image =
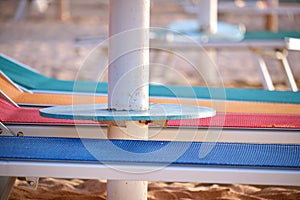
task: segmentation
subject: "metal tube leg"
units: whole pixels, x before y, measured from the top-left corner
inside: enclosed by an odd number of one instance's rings
[[[259,70],[261,74],[263,81],[263,85],[265,89],[270,90],[270,91],[275,90],[275,88],[272,81],[271,77],[265,62],[263,58],[259,53],[255,53],[256,56],[258,60],[259,66]]]
[[[28,11],[28,7],[29,1],[27,0],[20,0],[20,3],[19,4],[15,15],[14,18],[15,21],[19,21],[26,17]]]
[[[14,184],[16,179],[16,177],[0,177],[0,200],[4,200],[8,199]]]
[[[272,31],[274,32],[278,31],[278,15],[276,14],[267,14],[266,17],[266,24],[265,26],[266,30]],[[274,8],[274,9],[278,8],[279,4],[279,0],[267,0],[267,4],[269,8]]]
[[[216,33],[217,31],[217,12],[218,14],[217,7],[218,1],[216,0],[202,0],[198,2],[198,14],[197,12],[198,17],[198,21],[200,26],[200,30],[203,31],[211,33]]]
[[[70,0],[59,0],[58,7],[58,18],[63,21],[65,21],[71,18],[70,5]]]
[[[290,66],[287,59],[286,52],[282,52],[278,51],[276,53],[278,57],[281,61],[282,66],[287,76],[288,82],[290,87],[292,91],[297,92],[298,90],[298,88],[295,80]]]

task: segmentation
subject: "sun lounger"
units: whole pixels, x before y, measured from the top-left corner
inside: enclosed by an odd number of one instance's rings
[[[176,103],[189,104],[193,105],[198,104],[202,106],[211,107],[215,108],[219,112],[253,113],[294,114],[299,112],[299,107],[298,105],[300,93],[287,91],[271,91],[247,89],[211,88],[210,89],[198,87],[193,88],[179,87],[154,87],[153,85],[152,92],[153,97],[149,98],[151,103]],[[10,81],[0,74],[0,89],[8,98],[17,103],[23,105],[38,106],[61,105],[82,104],[107,103],[107,96],[95,96],[90,94],[84,95],[66,94],[28,93],[30,92],[21,91],[13,85]]]
[[[27,176],[31,186],[37,186],[38,177],[87,178],[108,178],[112,180],[151,180],[183,181],[220,182],[256,183],[263,184],[278,183],[286,185],[299,185],[299,144],[293,140],[291,144],[279,143],[267,144],[263,143],[219,142],[217,136],[214,141],[193,142],[193,140],[183,141],[118,140],[82,138],[78,137],[73,138],[41,136],[31,137],[25,136],[22,130],[15,135],[7,125],[11,116],[14,120],[25,111],[36,112],[31,108],[20,108],[4,93],[1,98],[4,109],[3,113],[10,113],[2,117],[1,124],[7,132],[11,132],[13,136],[0,136],[0,145],[3,149],[0,153],[0,169],[1,182],[0,186],[1,198],[6,198],[15,176]],[[271,125],[272,129],[298,130],[299,115],[282,115],[278,116],[255,114],[245,114],[244,119],[242,114],[234,113],[224,113],[218,112],[216,123],[207,120],[214,128],[218,129],[224,127],[237,128],[231,124],[226,123],[226,117],[231,115],[235,117],[233,123],[241,124],[241,119],[248,121],[250,127],[249,119],[259,119],[254,127],[267,127]],[[35,119],[29,120],[34,115],[22,116],[33,124],[38,120],[46,120],[39,116]],[[195,121],[196,128],[203,123],[203,128],[210,129],[204,126],[205,122]],[[7,85],[12,84],[9,79],[2,79]],[[267,126],[262,118],[268,118]],[[68,106],[69,110],[79,105]],[[224,124],[218,118],[225,118]],[[151,117],[146,123],[152,123]],[[284,120],[282,126],[278,120]],[[179,129],[176,121],[173,125]],[[41,115],[43,115],[43,110],[38,110]],[[14,87],[20,92],[20,88]]]
[[[8,193],[16,176],[37,177],[84,178],[99,178],[130,180],[198,181],[203,182],[299,185],[300,176],[299,151],[299,102],[298,93],[292,92],[267,91],[259,90],[240,90],[242,93],[248,91],[253,94],[247,96],[248,100],[259,94],[263,102],[244,102],[240,97],[238,101],[233,101],[235,90],[227,90],[232,101],[225,103],[227,109],[214,118],[208,119],[181,121],[168,121],[166,125],[170,128],[163,129],[161,134],[157,135],[157,127],[150,127],[150,141],[133,141],[107,140],[105,135],[99,135],[99,129],[105,129],[106,127],[95,122],[80,121],[75,124],[73,120],[57,120],[40,117],[38,108],[21,108],[7,100],[12,94],[13,97],[25,95],[29,104],[31,99],[35,99],[31,104],[38,102],[42,95],[52,99],[60,99],[60,94],[50,94],[59,96],[47,96],[48,94],[38,94],[21,91],[10,82],[5,76],[1,76],[1,88],[10,93],[10,95],[5,94],[0,100],[0,121],[3,125],[4,134],[0,138],[0,146],[5,150],[0,152],[0,176],[4,177],[0,188],[4,195]],[[175,160],[167,156],[179,149],[185,149]],[[167,99],[159,98],[151,101],[173,101],[170,94]],[[88,134],[78,137],[78,127]],[[130,173],[124,174],[114,169],[125,170]],[[179,136],[175,133],[179,128],[183,136]],[[208,95],[205,103],[211,103]],[[35,184],[38,179],[29,179]],[[140,149],[136,149],[136,145],[141,145]],[[54,104],[48,99],[47,104]],[[109,145],[113,143],[112,152]],[[286,93],[290,98],[284,98]],[[222,95],[218,100],[224,100]],[[153,157],[153,153],[160,152]],[[222,91],[222,88],[214,88]],[[206,100],[198,100],[202,103]],[[15,145],[22,147],[17,149]],[[71,101],[65,104],[72,104]]]
[[[2,86],[6,85],[6,86],[10,85],[8,91],[3,91],[8,94],[9,90],[14,90],[10,87],[15,83],[15,87],[20,93],[20,88],[17,87],[21,85],[21,91],[23,87],[26,91],[32,93],[61,93],[59,94],[89,93],[103,95],[107,94],[107,82],[92,82],[86,81],[80,82],[59,80],[50,78],[41,74],[22,64],[2,54],[0,57],[0,71],[4,72],[0,74],[0,79],[3,83]],[[150,85],[150,97],[179,98],[194,98],[203,99],[245,101],[255,101],[281,103],[293,103],[298,102],[299,94],[287,91],[271,91],[250,89],[228,88],[212,88],[200,87],[170,86]],[[76,83],[76,88],[74,92],[74,86]],[[17,103],[21,103],[15,99],[14,99]]]
[[[218,13],[221,14],[247,15],[265,15],[265,30],[278,31],[278,15],[286,15],[288,16],[300,14],[300,6],[299,1],[248,1],[218,1]],[[186,0],[182,0],[184,1],[180,1],[180,4],[187,13],[191,13],[195,14],[195,13],[199,12],[197,6],[194,1]]]
[[[19,107],[5,97],[3,95],[0,99],[0,114],[1,112],[0,120],[7,128],[2,127],[2,135],[17,135],[22,129],[22,135],[29,136],[40,136],[63,137],[78,137],[78,135],[74,125],[90,125],[88,126],[83,126],[85,134],[80,137],[97,138],[105,139],[105,137],[98,134],[97,129],[99,128],[103,128],[104,124],[85,120],[62,120],[47,118],[40,116],[38,108]],[[187,130],[192,127],[205,128],[211,127],[218,129],[223,128],[227,130],[231,130],[229,135],[224,138],[218,138],[227,142],[229,137],[231,141],[240,141],[244,137],[250,139],[249,135],[233,135],[234,129],[246,127],[255,129],[258,134],[264,135],[265,139],[259,137],[255,137],[248,141],[274,142],[276,143],[284,141],[287,143],[293,143],[295,140],[294,136],[289,135],[292,140],[286,141],[287,138],[274,134],[272,134],[271,138],[266,139],[268,130],[259,131],[258,129],[272,129],[272,131],[288,128],[296,133],[297,129],[300,124],[299,117],[300,113],[288,114],[279,114],[267,113],[263,114],[259,113],[249,113],[245,114],[241,113],[232,113],[218,113],[216,117],[198,120],[174,120],[166,122],[168,127],[178,127],[187,128],[186,132],[192,132],[192,130]],[[161,135],[157,135],[153,134],[149,139],[162,139],[167,140],[174,139],[172,132],[167,129],[162,131]],[[29,126],[39,127],[44,130],[42,132]],[[204,140],[205,133],[201,138],[200,140]],[[289,104],[282,104],[283,108]],[[186,140],[184,136],[179,138]],[[253,108],[256,104],[252,103]],[[58,126],[58,129],[53,127]],[[283,133],[287,135],[289,133]]]
[[[4,188],[2,194],[7,194],[15,177],[23,176],[28,177],[86,178],[91,178],[133,180],[193,181],[202,182],[263,184],[292,185],[300,185],[300,158],[299,134],[300,120],[299,113],[294,115],[254,114],[220,113],[214,118],[182,121],[168,120],[168,128],[162,129],[162,135],[157,134],[157,127],[150,127],[150,136],[152,129],[155,134],[147,141],[133,141],[107,140],[104,135],[99,135],[99,129],[106,127],[95,122],[85,121],[59,120],[40,117],[38,108],[20,108],[1,96],[0,101],[0,121],[7,131],[0,136],[0,176],[10,177],[5,179],[0,188]],[[83,128],[87,136],[78,135],[78,129]],[[177,136],[178,127],[181,131],[182,137]],[[175,148],[179,154],[173,157]],[[121,173],[122,169],[129,173]]]
[[[300,164],[299,161],[300,145],[256,144],[220,143],[214,144],[213,150],[204,158],[199,157],[199,152],[201,152],[201,146],[208,143],[192,142],[133,141],[121,141],[81,139],[37,137],[6,137],[4,136],[0,138],[0,144],[4,149],[0,154],[1,159],[0,164],[0,171],[2,176],[29,176],[48,177],[67,178],[135,180],[169,181],[186,182],[203,182],[261,184],[294,185],[299,185],[300,172],[299,169]],[[179,151],[184,149],[184,153],[176,158],[174,158],[174,152],[175,148]],[[22,146],[27,147],[33,147],[25,150],[21,148]],[[94,149],[87,149],[85,145],[89,147]]]
[[[94,101],[98,103],[102,103],[107,102],[107,97],[105,96],[96,96],[94,99],[94,96],[90,95],[79,95],[81,94],[76,95],[72,95],[72,93],[62,94],[61,92],[60,94],[56,93],[34,93],[29,90],[24,91],[22,90],[8,79],[7,78],[6,76],[0,73],[0,84],[1,82],[0,90],[7,95],[11,99],[19,104],[26,105],[33,105],[31,106],[38,105],[42,106],[57,105],[68,105],[72,104],[73,100],[77,102],[77,104],[81,102],[81,104],[88,103],[90,103]]]
[[[74,81],[62,80],[54,79],[46,76],[36,71],[31,68],[8,57],[2,54],[0,56],[0,70],[3,72],[14,82],[28,90],[53,91],[73,92],[74,88]],[[85,81],[78,81],[76,84],[76,92],[80,92],[93,93],[95,90],[99,93],[107,93],[107,83],[103,83],[99,84],[95,82]]]
[[[290,66],[287,59],[287,50],[290,49],[290,40],[287,38],[300,38],[300,31],[281,31],[277,32],[265,31],[261,31],[259,32],[246,32],[242,41],[238,41],[234,42],[230,41],[220,41],[220,40],[213,42],[200,42],[200,46],[206,49],[214,49],[218,50],[225,49],[248,49],[257,56],[258,64],[258,69],[261,74],[262,78],[262,82],[265,89],[274,90],[274,85],[269,71],[265,62],[265,58],[270,58],[278,60],[283,67],[283,71],[287,77],[287,84],[291,89],[293,91],[297,91],[298,89]],[[199,50],[199,45],[191,44],[189,40],[187,43],[185,38],[184,41],[186,42],[179,41],[183,39],[181,35],[176,39],[176,34],[170,41],[166,35],[167,31],[165,30],[158,30],[157,32],[153,32],[152,37],[152,42],[151,46],[153,51],[159,51],[160,48],[174,50],[192,50],[194,51]],[[78,38],[76,41],[76,46],[79,47],[83,45],[90,44],[99,44],[103,39],[103,37],[87,37],[83,38]],[[174,34],[174,31],[167,34]]]
[[[258,1],[249,1],[245,1],[236,3],[233,1],[219,1],[218,8],[218,12],[221,13],[241,14],[243,15],[247,14],[248,15],[269,14],[287,15],[296,14],[300,14],[300,9],[299,2],[297,1],[279,1],[279,6],[275,7],[270,7],[266,5],[267,7],[263,6],[259,7],[259,5]],[[187,0],[188,1],[181,1],[180,3],[183,8],[189,13],[196,13],[197,11],[197,7],[195,4],[195,2]],[[243,3],[240,6],[239,3]]]
[[[270,74],[264,58],[270,58],[278,60],[282,66],[282,70],[287,78],[287,84],[291,89],[293,91],[298,91],[297,85],[287,58],[287,49],[292,47],[291,42],[296,40],[291,40],[286,38],[300,38],[300,33],[296,31],[275,32],[269,32],[247,32],[243,41],[237,42],[222,41],[205,43],[200,45],[207,49],[225,49],[232,48],[236,49],[238,48],[251,50],[257,58],[258,62],[258,69],[261,75],[263,84],[265,89],[272,90],[276,89],[275,88]],[[66,92],[74,91],[74,82],[70,81],[65,81],[49,78],[30,70],[25,66],[1,54],[0,61],[0,70],[4,71],[12,80],[21,85],[25,85],[25,88],[43,91],[43,90],[54,91],[62,90]],[[180,42],[176,41],[176,37],[173,41],[168,41],[165,37],[160,35],[166,35],[165,31],[154,34],[152,42],[152,49],[158,53],[160,48],[174,50],[191,50],[195,51],[199,49],[199,46],[194,44],[190,44],[190,42]],[[107,93],[107,84],[105,83],[94,85],[93,83],[85,81],[78,81],[76,85],[76,92],[90,92],[97,91],[97,93]],[[25,73],[25,70],[29,77],[33,76],[36,78],[31,80],[37,80],[32,83],[27,83],[23,80],[24,76],[19,75]],[[87,40],[93,40],[95,45],[100,38],[95,37]],[[79,43],[85,43],[84,40]]]
[[[192,127],[203,128],[221,128],[224,130],[233,129],[239,130],[244,128],[248,128],[254,130],[259,131],[259,129],[266,129],[259,132],[261,134],[269,129],[274,132],[279,131],[285,132],[285,128],[298,134],[294,135],[299,137],[298,131],[300,124],[299,117],[300,113],[299,110],[293,114],[272,114],[267,113],[263,114],[259,113],[218,113],[216,117],[203,119],[183,120],[171,120],[167,122],[167,127],[177,127],[188,128]],[[13,130],[5,135],[16,135],[20,131],[15,131],[17,126],[25,128],[26,124],[28,126],[33,125],[42,127],[60,125],[90,125],[92,126],[97,125],[99,129],[99,123],[85,120],[61,120],[42,117],[39,113],[39,108],[26,108],[18,107],[2,95],[0,98],[0,111],[2,115],[0,117],[0,122],[4,124],[8,127],[7,131]],[[283,141],[287,141],[286,138],[281,136],[282,137],[277,138],[277,142],[272,138],[261,140],[254,137],[252,141],[267,143],[271,141],[277,143]],[[23,132],[23,135],[28,136],[55,136],[52,134],[47,134],[43,133],[48,128],[44,128],[42,132],[37,132],[33,134],[29,132]],[[61,135],[55,134],[56,137],[76,137],[79,136],[75,134],[67,135],[60,131]],[[234,140],[234,137],[239,138],[244,136],[241,135],[232,136],[231,140]],[[296,140],[291,140],[287,143],[292,143]],[[256,103],[252,103],[252,107],[255,107]],[[282,104],[283,107],[289,104]],[[276,139],[276,134],[272,137]],[[102,137],[98,135],[92,137]],[[169,135],[171,133],[167,131]]]
[[[300,31],[287,31],[275,32],[265,31],[263,32],[246,32],[242,41],[236,42],[227,41],[207,42],[200,43],[200,45],[206,49],[214,49],[218,50],[225,49],[248,49],[257,56],[258,64],[258,69],[261,74],[263,84],[265,89],[274,90],[274,85],[270,74],[265,62],[265,58],[271,58],[277,60],[282,65],[282,69],[284,73],[287,77],[287,84],[291,89],[293,91],[299,91],[297,86],[290,66],[287,59],[287,52],[291,47],[290,43],[293,41],[288,38],[297,38],[299,41],[300,35]],[[167,36],[163,37],[164,33],[162,32],[152,37],[157,38],[153,46],[168,49],[174,50],[178,49],[195,50],[199,49],[199,47],[189,41],[181,42],[177,40],[183,39],[181,34],[174,34],[174,32],[170,32],[169,34],[173,34],[172,40],[168,41]],[[196,22],[195,20],[191,20],[191,22]],[[176,35],[179,39],[176,39]],[[184,36],[185,32],[182,33]]]
[[[300,122],[297,118],[300,113],[299,111],[292,114],[288,113],[281,114],[267,113],[264,114],[260,113],[242,113],[238,112],[218,113],[216,117],[216,122],[207,119],[195,120],[179,120],[181,121],[172,120],[167,126],[176,126],[209,127],[210,125],[216,127],[224,127],[239,128],[244,125],[251,128],[297,128]],[[0,102],[1,107],[0,110],[2,114],[0,117],[0,121],[3,123],[21,123],[29,124],[33,123],[40,124],[72,124],[75,122],[72,120],[58,120],[45,118],[39,115],[39,108],[26,108],[19,107],[11,102],[5,95],[1,95]],[[79,120],[78,123],[93,124],[92,122],[84,120]],[[254,102],[249,102],[249,106],[255,107],[256,103]],[[278,104],[284,107],[288,107],[290,104]],[[286,122],[291,122],[292,125],[290,127]],[[225,119],[223,123],[222,121],[223,117]],[[237,125],[241,122],[241,126]]]
[[[40,12],[43,13],[48,9],[48,4],[51,3],[47,0],[32,1],[26,0],[20,0],[18,7],[15,14],[14,19],[15,21],[19,21],[24,20],[27,16],[30,9],[31,4],[34,3],[35,5],[35,9]],[[63,21],[70,19],[71,15],[70,6],[70,1],[68,0],[61,0],[57,2],[58,18]]]

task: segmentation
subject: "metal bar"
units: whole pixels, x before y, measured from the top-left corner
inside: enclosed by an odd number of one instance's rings
[[[0,161],[0,175],[13,176],[34,176],[43,177],[66,178],[100,179],[108,178],[112,180],[135,180],[164,181],[213,183],[228,183],[251,184],[282,185],[300,185],[300,170],[298,169],[293,170],[283,169],[257,168],[248,168],[238,167],[234,168],[224,167],[210,167],[175,166],[171,165],[167,166],[145,165],[122,165],[81,163],[53,162],[33,162],[11,161]],[[137,173],[125,173],[129,171]],[[128,191],[126,192],[130,193],[133,191]]]
[[[18,134],[16,134],[12,131],[5,125],[1,122],[0,123],[0,135],[3,136],[15,136]]]
[[[275,88],[272,81],[271,77],[265,62],[263,58],[259,53],[255,52],[254,52],[258,60],[259,66],[259,70],[262,77],[263,81],[264,88],[271,91],[275,90]]]
[[[3,175],[4,176],[0,175],[0,198],[1,200],[5,200],[8,199],[14,184],[15,183],[16,177],[11,177]]]
[[[199,26],[200,24],[200,30],[203,31],[211,33],[216,33],[217,31],[217,20],[218,8],[217,3],[218,5],[218,0],[200,0],[198,3],[198,13],[197,11]]]
[[[295,15],[300,13],[300,8],[299,3],[280,3],[278,7],[272,7],[274,8],[267,7],[261,8],[255,5],[250,5],[254,2],[252,1],[248,1],[248,5],[244,6],[239,6],[233,1],[220,1],[218,4],[218,12],[222,14],[228,14],[251,15],[262,15],[267,14],[288,15]],[[185,11],[192,14],[196,14],[198,11],[197,7],[193,4],[187,5],[182,4],[182,7],[183,5]]]
[[[290,66],[287,59],[287,51],[285,50],[281,51],[277,51],[276,54],[277,56],[281,61],[282,66],[287,76],[288,82],[289,85],[292,91],[297,92],[298,90],[298,88],[294,77]]]
[[[12,86],[20,92],[24,92],[20,87],[20,86],[15,83],[7,76],[1,71],[3,70],[0,70],[0,75],[4,80],[5,78],[5,81],[12,85]],[[3,95],[4,97],[4,94],[5,93],[1,92]]]
[[[29,0],[20,0],[16,13],[14,17],[15,22],[16,21],[19,21],[25,18],[27,15],[28,6]]]
[[[214,42],[204,43],[206,42],[201,43],[200,47],[207,48],[221,49],[234,48],[238,48],[236,49],[243,48],[251,47],[278,48],[282,48],[286,47],[286,42],[283,40],[270,40],[266,41],[260,40],[242,40],[244,41],[236,42],[226,42],[228,41],[220,42]],[[153,38],[150,45],[151,46],[151,50],[155,50],[158,51],[162,48],[165,49],[165,48],[169,49],[176,48],[174,49],[194,50],[199,49],[199,46],[195,46],[195,44],[187,42],[182,42],[177,44],[173,42],[170,42],[166,41],[162,42],[161,40],[154,38]],[[75,41],[75,47],[91,45],[94,45],[100,43],[103,39],[103,37],[99,36],[98,38],[94,39],[84,38],[77,41]],[[106,46],[103,45],[102,48],[106,50]]]
[[[288,50],[292,50],[299,51],[300,49],[300,39],[298,38],[285,38],[286,45]]]
[[[69,20],[71,17],[70,0],[59,0],[58,5],[58,18],[63,21]]]
[[[215,140],[207,138],[208,133],[211,137],[209,138],[217,138],[213,135],[219,135],[217,142],[249,143],[262,144],[300,144],[300,136],[299,129],[224,129],[202,128],[198,129],[185,127],[170,127],[162,129],[158,127],[149,127],[149,140],[178,141],[210,142],[215,142]],[[46,137],[83,138],[103,139],[107,139],[106,133],[107,129],[107,126],[89,125],[75,125],[77,126],[69,125],[56,126],[30,125],[7,125],[7,128],[16,133],[20,131],[22,132],[24,136],[41,137]],[[178,134],[179,130],[183,134]]]
[[[0,90],[0,94],[1,98],[3,98],[16,107],[19,107],[19,105],[15,103],[12,99],[3,92],[1,91],[3,90]]]
[[[278,15],[275,13],[269,13],[271,14],[266,14],[265,18],[266,20],[266,22],[265,26],[266,30],[272,31],[274,32],[278,31]],[[278,8],[279,4],[279,0],[266,0],[268,8],[272,9],[277,8]]]

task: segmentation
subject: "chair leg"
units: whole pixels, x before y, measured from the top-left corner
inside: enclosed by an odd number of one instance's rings
[[[292,91],[297,92],[298,90],[298,88],[294,77],[290,66],[287,59],[287,53],[284,49],[283,51],[277,51],[276,53],[278,57],[279,60],[281,60],[281,63],[284,70],[287,76],[288,81],[288,85],[289,84]]]
[[[271,77],[265,62],[263,58],[259,53],[255,53],[255,54],[257,57],[259,64],[259,70],[263,79],[263,84],[265,89],[270,90],[270,91],[275,90],[275,88],[272,81]]]
[[[4,200],[8,199],[14,184],[16,179],[16,177],[0,177],[0,200]]]
[[[58,5],[58,18],[63,21],[66,21],[70,19],[71,17],[71,11],[70,11],[71,9],[70,2],[71,4],[70,0],[59,0]]]
[[[266,30],[272,31],[274,32],[278,31],[278,15],[274,13],[270,14],[267,14],[266,17],[266,24],[265,26]],[[279,4],[279,0],[267,0],[266,2],[268,7],[271,9],[275,9],[278,8]]]
[[[278,15],[276,14],[267,14],[266,17],[266,23],[265,28],[266,30],[274,32],[278,31]]]
[[[14,18],[15,21],[19,21],[25,18],[27,14],[28,10],[29,1],[27,0],[20,0],[20,3],[19,4],[15,15]]]

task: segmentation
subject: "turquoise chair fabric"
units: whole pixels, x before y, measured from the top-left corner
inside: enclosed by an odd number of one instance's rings
[[[198,87],[176,86],[172,86],[150,85],[150,96],[155,97],[162,97],[166,98],[170,97],[187,98],[212,99],[217,100],[226,100],[245,101],[262,102],[285,103],[291,103],[296,104],[300,103],[300,92],[282,91],[272,91],[252,89],[228,88],[216,88]],[[25,66],[5,56],[0,54],[0,70],[8,76],[13,81],[19,85],[27,89],[32,90],[55,92],[72,92],[95,93],[107,94],[108,90],[108,84],[105,82],[77,81],[65,80],[60,80],[48,77]],[[245,36],[249,39],[253,39],[257,36],[262,39],[268,38],[268,39],[272,38],[281,39],[286,36],[300,37],[300,32],[281,32],[278,33],[263,32],[259,33],[249,33]]]

